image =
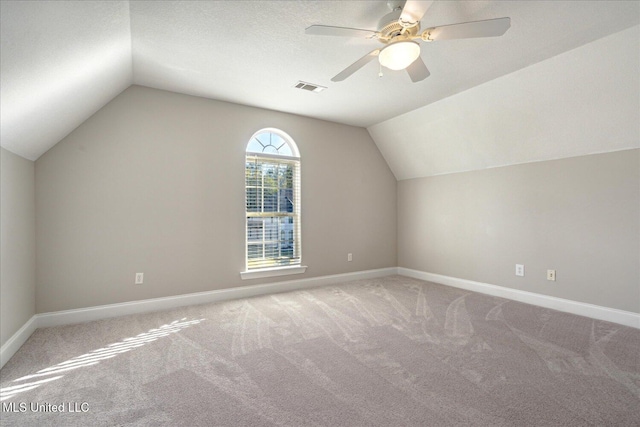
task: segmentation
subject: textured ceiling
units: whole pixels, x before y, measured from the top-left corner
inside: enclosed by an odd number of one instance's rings
[[[507,16],[511,17],[511,28],[503,37],[422,43],[422,56],[432,75],[420,83],[412,84],[405,72],[388,72],[380,79],[376,63],[367,65],[344,82],[334,83],[329,79],[351,63],[379,45],[376,41],[304,35],[304,29],[313,24],[320,24],[375,29],[379,19],[389,11],[384,1],[167,1],[17,2],[1,1],[1,146],[28,159],[37,158],[131,83],[293,113],[365,127],[390,119],[597,39],[639,23],[638,1],[476,1],[435,1],[422,21],[424,27]],[[328,90],[317,94],[292,88],[298,79],[326,86]]]
[[[0,65],[0,106],[1,146],[28,159],[35,160],[132,83],[132,66],[129,6],[127,2],[106,1],[102,2],[57,2],[53,1],[21,2],[0,2]]]

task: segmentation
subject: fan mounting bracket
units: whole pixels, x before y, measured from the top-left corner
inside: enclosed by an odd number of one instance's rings
[[[387,1],[387,6],[391,11],[402,10],[403,7],[406,2],[407,1],[397,0],[395,1]]]

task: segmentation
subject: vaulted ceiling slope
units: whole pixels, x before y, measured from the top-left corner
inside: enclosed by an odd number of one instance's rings
[[[634,26],[499,78],[372,126],[368,130],[397,179],[401,180],[485,169],[504,166],[640,148],[640,31],[640,26]]]
[[[35,160],[132,83],[131,36],[128,1],[73,2],[57,1],[23,1],[15,2],[1,1],[0,6],[0,53],[1,57],[0,118],[2,147],[30,160]]]
[[[500,38],[453,40],[423,44],[422,56],[432,75],[420,83],[412,83],[404,72],[386,71],[380,79],[376,63],[369,64],[342,83],[330,82],[332,76],[377,46],[378,41],[304,35],[304,28],[316,24],[376,29],[378,20],[389,11],[384,1],[100,1],[1,1],[1,146],[33,161],[131,84],[135,84],[319,118],[359,126],[368,127],[448,97],[608,35],[638,24],[640,13],[637,1],[434,1],[422,21],[423,27],[509,16],[512,28]],[[319,94],[292,88],[299,79],[329,87]]]

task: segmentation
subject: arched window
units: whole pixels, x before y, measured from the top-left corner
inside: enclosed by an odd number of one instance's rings
[[[252,136],[246,148],[245,177],[246,207],[246,271],[298,266],[301,262],[300,211],[300,156],[296,143],[285,133],[276,129],[263,129]]]

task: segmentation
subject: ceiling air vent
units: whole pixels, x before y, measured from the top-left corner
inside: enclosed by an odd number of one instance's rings
[[[326,87],[306,82],[300,81],[299,80],[295,86],[295,88],[296,88],[308,91],[315,92],[320,92],[326,89]]]

